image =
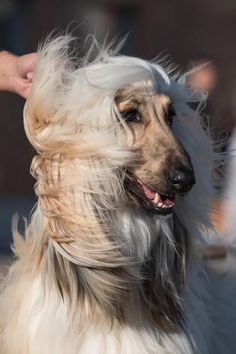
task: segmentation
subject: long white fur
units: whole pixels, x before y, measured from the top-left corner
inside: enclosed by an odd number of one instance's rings
[[[184,328],[175,333],[167,333],[154,327],[143,315],[143,310],[139,298],[133,299],[126,308],[126,323],[119,323],[115,318],[111,323],[109,316],[101,311],[117,294],[123,297],[127,289],[132,290],[132,281],[139,282],[138,263],[142,264],[149,252],[153,242],[158,235],[166,239],[176,253],[170,217],[148,217],[138,208],[121,208],[126,197],[123,186],[124,172],[123,167],[135,157],[127,148],[128,128],[117,119],[118,114],[114,101],[115,93],[127,85],[142,82],[156,91],[171,96],[177,115],[173,128],[175,135],[181,141],[191,157],[196,176],[196,185],[188,195],[177,199],[175,212],[188,232],[193,243],[206,242],[207,231],[211,228],[208,204],[214,193],[212,185],[212,167],[219,157],[215,152],[209,132],[203,128],[199,110],[204,98],[196,92],[189,93],[182,82],[171,79],[166,71],[160,65],[139,59],[118,55],[109,48],[101,50],[98,56],[90,63],[88,56],[78,64],[72,60],[70,52],[70,38],[60,37],[47,43],[39,49],[37,67],[31,94],[26,104],[24,118],[26,134],[38,153],[32,164],[32,172],[37,179],[36,192],[40,200],[23,239],[14,228],[14,250],[18,259],[11,269],[2,291],[0,299],[0,354],[144,354],[223,353],[233,353],[235,335],[229,337],[235,315],[230,320],[218,307],[225,303],[218,294],[219,301],[215,304],[211,292],[212,287],[193,252],[187,275],[187,280],[183,296]],[[94,305],[89,296],[79,301],[78,292],[78,269],[88,291],[102,296]],[[119,269],[124,271],[115,277],[106,274],[106,269]],[[186,103],[199,100],[199,108],[194,113]],[[57,287],[57,277],[64,281],[67,292]],[[216,320],[222,321],[225,326],[220,334],[218,322],[215,329]],[[93,275],[93,268],[99,269],[99,274]],[[209,273],[208,277],[214,280],[214,285],[218,281]],[[104,235],[103,225],[107,226],[107,234]],[[162,267],[168,267],[167,258]],[[106,211],[112,212],[112,216],[106,215]],[[64,274],[57,275],[61,268]],[[90,288],[90,282],[97,286]]]

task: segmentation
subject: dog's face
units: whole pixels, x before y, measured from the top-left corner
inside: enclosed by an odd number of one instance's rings
[[[125,182],[125,186],[131,199],[136,203],[140,203],[147,209],[152,212],[165,215],[173,211],[175,197],[176,193],[187,193],[192,187],[195,182],[194,173],[190,158],[181,144],[174,136],[172,130],[172,125],[175,114],[174,108],[169,97],[162,94],[153,94],[148,90],[137,85],[138,86],[130,86],[125,89],[118,92],[116,98],[116,105],[123,119],[129,127],[132,137],[127,138],[129,147],[137,156],[137,160],[129,166],[127,166],[127,176]]]

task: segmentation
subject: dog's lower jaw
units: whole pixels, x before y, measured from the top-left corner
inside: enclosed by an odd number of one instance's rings
[[[153,207],[149,201],[139,197],[129,190],[126,191],[128,200],[126,205],[130,208],[138,208],[142,209],[143,213],[145,213],[151,217],[156,217],[160,216],[167,217],[171,217],[172,214],[174,210],[174,206],[167,209],[160,208],[156,207]]]
[[[124,181],[124,185],[128,198],[134,202],[134,204],[138,204],[142,206],[149,214],[164,215],[170,215],[173,211],[175,202],[174,201],[175,198],[172,192],[172,196],[162,195],[152,190],[142,182],[136,177],[128,172],[126,172],[125,180]]]

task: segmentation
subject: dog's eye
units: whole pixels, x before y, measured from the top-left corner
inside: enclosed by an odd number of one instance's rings
[[[140,122],[142,121],[141,116],[139,112],[137,110],[133,109],[134,110],[124,111],[126,112],[121,112],[121,114],[122,118],[127,122],[125,123],[134,122]]]
[[[168,125],[171,127],[173,123],[173,119],[176,115],[176,113],[172,104],[170,104],[167,111],[165,113],[165,117]]]

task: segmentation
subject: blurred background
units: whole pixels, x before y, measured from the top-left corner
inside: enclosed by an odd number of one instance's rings
[[[235,43],[236,25],[236,0],[217,1],[213,0],[132,0],[69,0],[0,0],[0,48],[18,54],[22,54],[36,50],[39,42],[55,29],[59,32],[74,30],[74,34],[78,36],[81,47],[88,33],[95,33],[101,41],[105,36],[111,38],[118,34],[122,35],[129,34],[122,53],[151,59],[161,52],[167,51],[175,62],[183,69],[205,62],[211,63],[196,75],[194,79],[197,84],[210,92],[209,103],[207,109],[211,115],[214,128],[217,134],[228,133],[232,131],[236,117],[236,47]],[[22,121],[23,100],[15,95],[1,92],[0,97],[0,252],[4,256],[10,252],[11,234],[11,217],[16,212],[27,217],[35,202],[33,189],[34,181],[29,172],[33,151],[26,139],[23,128]]]

